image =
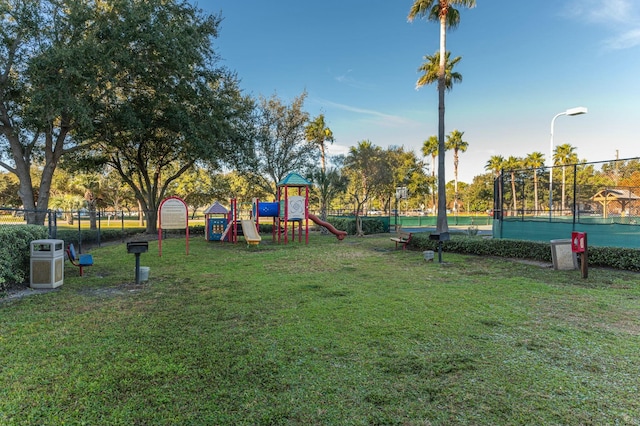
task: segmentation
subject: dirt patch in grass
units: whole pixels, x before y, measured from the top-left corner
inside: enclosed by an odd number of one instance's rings
[[[35,295],[48,293],[53,291],[57,291],[57,289],[33,289],[29,287],[25,286],[11,286],[0,299],[0,304],[6,303],[26,297]]]

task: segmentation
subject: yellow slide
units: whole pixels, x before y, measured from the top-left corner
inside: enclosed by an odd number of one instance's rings
[[[241,223],[242,228],[244,237],[247,243],[247,244],[258,245],[261,240],[261,238],[257,231],[254,223],[250,220],[242,220]]]

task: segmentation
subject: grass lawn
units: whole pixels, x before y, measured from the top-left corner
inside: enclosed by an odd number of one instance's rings
[[[268,236],[258,247],[204,242],[203,238],[191,238],[189,255],[185,255],[185,239],[165,239],[159,258],[157,242],[150,242],[149,253],[141,254],[142,265],[151,267],[149,283],[134,284],[134,259],[122,244],[93,250],[95,263],[80,279],[76,268],[67,267],[64,285],[55,291],[0,303],[0,425],[270,425],[274,424],[363,425],[522,425],[640,425],[640,274],[591,268],[587,280],[581,279],[579,271],[558,271],[506,260],[444,254],[445,264],[425,263],[420,252],[395,251],[388,235],[338,241],[332,236],[311,235],[309,244],[272,245]]]

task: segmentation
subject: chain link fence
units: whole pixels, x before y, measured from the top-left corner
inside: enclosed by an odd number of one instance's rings
[[[73,241],[81,252],[83,245],[99,246],[104,240],[123,240],[128,235],[145,231],[145,216],[140,217],[138,213],[130,213],[123,211],[114,212],[78,210],[71,211],[55,210],[38,211],[10,208],[0,208],[0,227],[30,224],[34,222],[37,215],[41,220],[44,216],[44,224],[48,229],[49,238],[64,240],[68,243]]]
[[[38,210],[30,210],[10,208],[0,207],[0,226],[26,225],[31,217],[31,222],[37,221],[36,217],[38,217],[44,226],[48,228],[48,232],[49,238],[56,238],[57,234],[57,217],[54,211],[50,210],[46,210],[42,211]]]
[[[572,231],[588,232],[591,245],[636,248],[640,248],[640,158],[573,164],[548,168],[513,170],[504,170],[496,180],[494,192],[494,237],[542,241],[561,238],[569,238]]]

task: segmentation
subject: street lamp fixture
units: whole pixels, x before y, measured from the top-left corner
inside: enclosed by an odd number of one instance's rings
[[[555,120],[561,116],[572,116],[586,114],[589,110],[585,107],[576,107],[574,108],[570,108],[563,112],[556,114],[553,118],[551,122],[550,155],[549,159],[550,161],[549,194],[549,220],[551,221],[553,206],[553,198],[552,194],[553,184],[553,155],[554,141],[553,137]]]

